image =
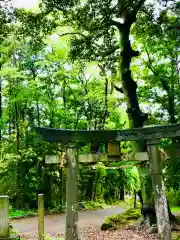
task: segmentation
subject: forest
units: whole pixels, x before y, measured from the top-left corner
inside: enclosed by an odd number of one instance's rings
[[[66,187],[67,173],[65,168],[57,164],[45,164],[45,156],[63,150],[63,144],[45,142],[35,130],[35,126],[61,129],[102,130],[124,129],[160,125],[175,124],[179,123],[180,115],[180,2],[176,0],[61,0],[45,0],[37,1],[30,9],[15,6],[11,0],[0,1],[0,150],[0,195],[8,195],[10,200],[10,215],[14,217],[36,212],[38,206],[37,195],[43,192],[45,209],[50,213],[64,212],[66,202]],[[140,164],[135,164],[131,161],[122,160],[117,162],[101,163],[94,165],[80,164],[78,175],[78,200],[80,208],[94,209],[116,204],[129,205],[139,209],[141,205],[154,206],[154,202],[151,179],[147,162]],[[169,208],[177,218],[180,213],[180,146],[178,137],[174,139],[161,139],[159,149],[169,157],[163,161],[163,176]],[[121,146],[121,152],[126,153],[134,151],[144,152],[146,148],[145,140],[134,143],[126,142]],[[93,148],[92,144],[79,145],[80,153],[90,153]],[[103,146],[99,146],[103,152]]]

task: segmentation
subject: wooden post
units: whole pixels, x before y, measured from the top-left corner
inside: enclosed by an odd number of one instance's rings
[[[66,193],[66,209],[67,213],[66,218],[66,240],[78,240],[77,222],[78,218],[77,205],[77,162],[76,164],[77,158],[77,152],[76,148],[68,148],[67,152],[68,170],[67,188]]]
[[[60,189],[60,200],[61,212],[63,209],[63,169],[61,168],[59,169],[60,183],[60,187],[59,185]]]
[[[0,239],[1,239],[5,238],[3,239],[9,238],[9,197],[5,195],[6,196],[0,196]]]
[[[66,168],[62,169],[62,179],[61,177],[62,183],[62,206],[63,206],[62,210],[64,211],[67,209],[65,208],[66,202],[66,193],[65,178],[65,169]]]
[[[38,240],[44,240],[44,195],[42,194],[38,194]]]
[[[165,240],[171,240],[172,238],[170,223],[168,210],[167,201],[165,193],[164,180],[163,182],[162,171],[162,163],[160,159],[160,153],[157,146],[158,142],[157,140],[149,140],[147,143],[148,150],[149,156],[150,172],[151,170],[152,181],[154,194],[155,206],[157,222],[158,232],[160,239]]]

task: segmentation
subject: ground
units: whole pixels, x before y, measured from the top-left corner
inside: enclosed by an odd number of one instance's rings
[[[105,217],[110,216],[114,214],[123,212],[125,210],[119,206],[114,206],[106,209],[95,210],[91,211],[83,211],[79,212],[79,217],[78,226],[81,238],[81,239],[86,240],[105,240],[109,239],[113,240],[117,239],[126,240],[132,239],[130,240],[148,240],[157,239],[155,235],[148,236],[145,231],[138,232],[137,230],[123,229],[115,231],[101,231],[100,228],[103,221]],[[65,230],[65,214],[54,214],[52,215],[45,216],[45,234],[50,235],[56,237],[63,237]],[[35,218],[31,218],[19,219],[13,220],[13,226],[20,234],[24,239],[37,239],[37,217],[33,217]]]

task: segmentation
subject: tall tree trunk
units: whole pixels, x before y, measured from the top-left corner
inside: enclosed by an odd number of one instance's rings
[[[51,177],[48,171],[48,169],[46,166],[44,169],[44,200],[45,208],[47,209],[52,206],[51,191],[52,190],[51,187],[52,187],[51,182]]]
[[[94,177],[90,176],[88,183],[87,189],[86,196],[88,199],[88,200],[92,200],[93,194],[93,178]]]
[[[18,108],[16,100],[14,104],[15,108],[15,120],[16,134],[16,140],[17,152],[19,152],[20,142],[20,136],[19,121],[19,115]]]
[[[59,189],[60,203],[60,210],[62,211],[63,210],[64,200],[64,173],[62,168],[60,168],[59,171],[60,182]]]
[[[122,90],[125,96],[127,103],[128,107],[127,111],[129,119],[130,125],[131,128],[143,127],[144,123],[147,119],[147,114],[141,112],[138,101],[136,90],[137,90],[137,86],[136,82],[132,79],[130,67],[131,62],[132,58],[137,56],[140,54],[133,50],[129,38],[131,25],[135,22],[136,17],[132,15],[127,15],[125,18],[124,23],[120,25],[119,29],[121,45],[121,51],[120,72],[120,76],[122,83]],[[150,206],[154,206],[154,199],[152,193],[152,183],[150,175],[148,163],[144,162],[138,168],[140,174],[142,194],[143,198],[144,205]],[[134,152],[140,151],[141,152],[147,151],[146,147],[146,143],[143,139],[142,141],[138,141],[132,144]]]
[[[38,126],[39,128],[41,124],[40,121],[40,114],[39,103],[37,99],[36,98],[36,102],[37,116],[37,120]]]
[[[142,193],[140,189],[137,193],[138,196],[141,204],[143,207],[143,202]]]
[[[10,138],[10,136],[12,131],[11,128],[12,121],[11,120],[12,116],[11,118],[11,113],[9,109],[8,112],[8,120],[9,118],[8,123],[8,133]]]
[[[135,190],[134,191],[134,208],[136,208],[136,203],[137,197],[136,199],[137,195],[137,194]]]
[[[123,201],[124,201],[124,185],[123,185],[120,190],[120,200]]]
[[[123,169],[119,169],[120,181],[119,190],[120,188],[120,200],[123,201],[124,201],[124,196],[125,198],[124,194],[125,196],[124,185],[124,170]]]
[[[65,116],[64,117],[64,123],[66,130],[67,128],[68,123],[67,120],[67,107],[66,92],[66,81],[63,81],[63,104]]]
[[[2,79],[0,79],[0,122],[2,119]],[[1,123],[0,125],[0,142],[1,144],[2,134]],[[0,72],[1,70],[1,64],[0,66]]]
[[[23,207],[24,197],[23,193],[24,193],[23,183],[24,181],[24,170],[23,165],[21,161],[21,159],[19,159],[17,163],[17,185],[18,189],[17,200],[17,206],[21,208]],[[19,155],[20,143],[20,137],[19,120],[19,111],[18,106],[16,101],[16,97],[15,95],[14,111],[15,117],[14,122],[15,120],[15,124],[16,140],[16,147],[18,155]]]
[[[36,78],[37,74],[36,76],[36,71],[33,66],[30,70],[31,70],[34,83],[36,93],[35,94],[36,107],[37,113],[37,123],[39,128],[41,124],[40,118],[40,114],[39,101],[39,97],[37,93],[37,89]]]
[[[108,82],[109,84],[108,79],[106,75],[105,68],[104,66],[99,64],[100,65],[98,65],[101,70],[102,74],[105,78],[104,93],[104,113],[103,111],[102,116],[100,116],[99,124],[99,128],[97,129],[104,129],[104,127],[108,114]]]
[[[2,120],[2,81],[0,78],[0,122]],[[0,143],[1,141],[2,136],[1,135],[2,135],[1,122],[0,124]],[[0,68],[1,70],[1,66]]]

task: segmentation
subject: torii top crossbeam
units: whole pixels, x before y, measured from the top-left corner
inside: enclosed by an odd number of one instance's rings
[[[180,124],[174,124],[170,125],[155,126],[151,127],[139,128],[120,130],[74,130],[45,128],[37,127],[36,130],[39,133],[43,136],[43,139],[52,142],[100,142],[105,141],[103,142],[116,141],[132,141],[143,140],[141,139],[147,140],[165,138],[173,138],[179,136],[180,136]]]

